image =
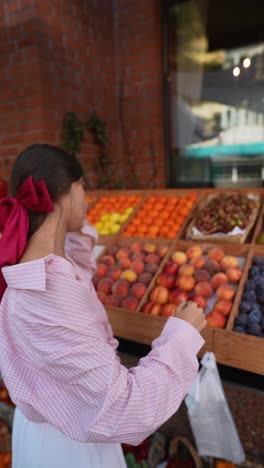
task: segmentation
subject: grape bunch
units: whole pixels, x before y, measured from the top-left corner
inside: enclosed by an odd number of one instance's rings
[[[237,226],[243,230],[249,224],[252,213],[256,206],[256,201],[250,198],[245,194],[237,192],[226,194],[220,194],[210,199],[206,205],[201,209],[199,211],[196,217],[195,223],[195,227],[201,231],[204,235],[208,235],[218,233],[218,232],[227,233],[233,230],[233,228]]]

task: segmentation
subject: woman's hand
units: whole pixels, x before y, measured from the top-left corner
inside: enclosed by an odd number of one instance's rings
[[[200,332],[207,326],[207,322],[203,313],[203,309],[199,307],[198,307],[196,303],[192,301],[187,301],[189,302],[183,302],[176,308],[175,313],[175,317],[186,321],[195,328],[199,332]]]

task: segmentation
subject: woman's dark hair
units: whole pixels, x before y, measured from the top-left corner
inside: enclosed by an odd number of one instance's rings
[[[9,187],[10,195],[15,197],[19,188],[29,176],[33,177],[34,183],[42,180],[45,182],[52,201],[57,202],[61,196],[69,192],[71,187],[72,183],[78,181],[84,176],[82,166],[75,156],[70,155],[61,149],[45,144],[35,144],[30,146],[19,154],[16,160],[12,170]],[[39,213],[28,210],[30,224],[28,238],[36,231],[45,220],[47,213]]]

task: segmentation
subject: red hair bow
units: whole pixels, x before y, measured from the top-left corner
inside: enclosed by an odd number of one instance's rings
[[[1,271],[2,267],[16,264],[21,257],[26,246],[28,230],[29,230],[29,220],[27,208],[37,212],[49,212],[53,211],[53,205],[48,191],[44,181],[34,183],[32,175],[30,176],[19,189],[15,198],[7,197],[0,200],[0,233],[2,233],[2,237],[0,240],[0,301],[6,288],[6,284]]]

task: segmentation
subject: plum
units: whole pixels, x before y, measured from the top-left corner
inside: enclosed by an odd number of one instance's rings
[[[260,271],[259,267],[255,266],[251,267],[251,268],[249,272],[249,278],[253,280],[258,277],[259,277],[260,273]]]
[[[257,295],[256,297],[256,292],[252,290],[244,292],[242,299],[242,301],[245,301],[252,304],[252,303],[256,301]]]
[[[235,326],[238,326],[245,327],[247,324],[248,317],[247,314],[244,313],[240,314],[240,315],[236,317],[235,322]]]
[[[255,281],[251,280],[248,280],[245,287],[245,292],[247,292],[251,290],[255,291],[256,287],[256,285]]]
[[[244,333],[245,335],[246,331],[245,328],[244,328],[241,326],[236,326],[234,329],[235,332],[240,333]]]
[[[240,313],[248,313],[250,312],[252,308],[251,304],[247,303],[249,302],[243,301],[240,303],[240,309],[239,307]]]
[[[256,336],[261,336],[262,334],[262,328],[260,324],[256,323],[250,323],[247,330],[249,334]]]
[[[253,257],[252,261],[252,265],[255,266],[260,266],[264,268],[264,257],[255,257],[257,256]]]
[[[260,323],[262,319],[262,314],[260,308],[257,306],[249,313],[248,318],[248,323]]]

